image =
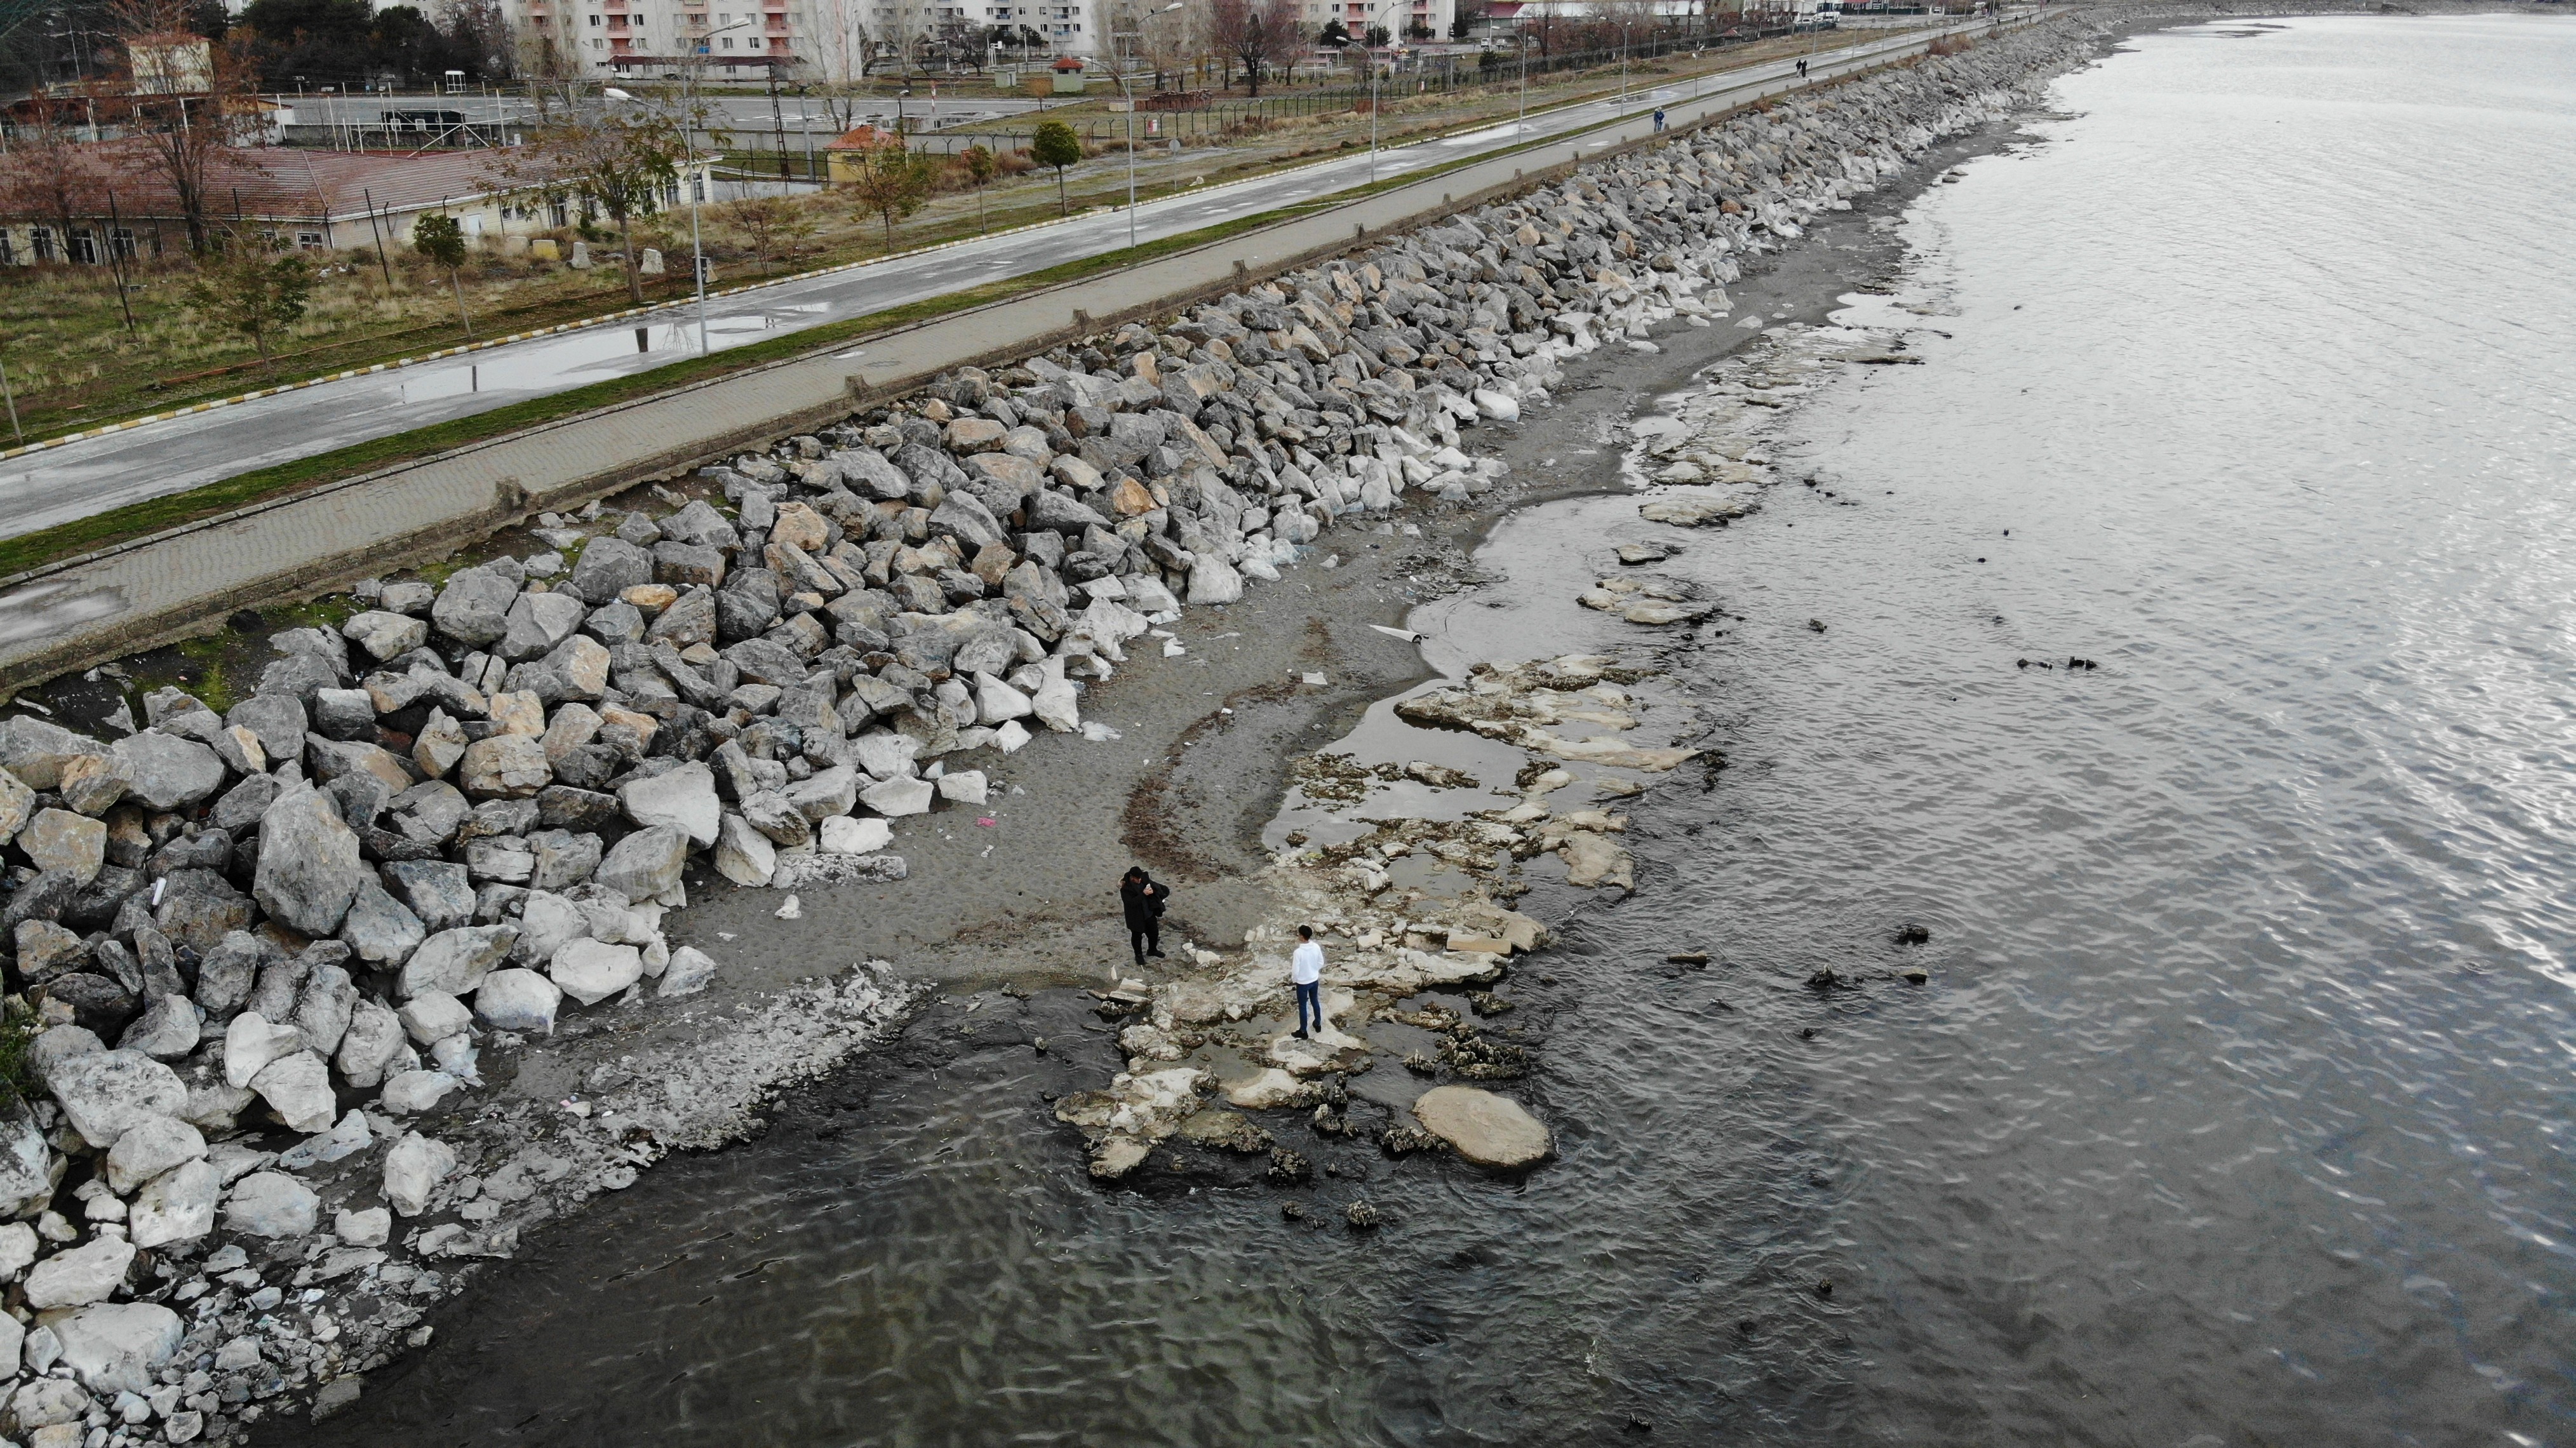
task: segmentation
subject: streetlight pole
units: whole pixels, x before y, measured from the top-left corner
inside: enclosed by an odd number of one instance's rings
[[[1526,115],[1527,60],[1530,40],[1527,34],[1516,32],[1519,54],[1518,116],[1516,120],[1515,135],[1516,142],[1525,135]]]
[[[1372,48],[1369,61],[1370,77],[1370,181],[1373,185],[1378,176],[1378,151],[1379,125],[1378,120],[1380,67]]]
[[[1629,87],[1628,72],[1629,44],[1629,22],[1623,19],[1620,24],[1620,31],[1622,36],[1621,53],[1621,85],[1620,112],[1624,115],[1628,102]]]
[[[702,355],[709,355],[711,350],[706,291],[706,265],[703,252],[701,214],[704,190],[708,182],[707,171],[701,166],[690,129],[690,117],[682,115],[674,123],[689,159],[688,189],[692,224],[693,281]],[[634,102],[636,97],[616,87],[605,87],[602,93],[606,100]],[[701,33],[699,39],[752,25],[754,21],[746,20]],[[694,98],[694,80],[684,94]],[[693,65],[688,72],[693,78],[695,73]]]
[[[1117,64],[1116,76],[1125,106],[1128,242],[1131,251],[1137,244],[1137,180],[1135,150],[1134,101],[1129,79],[1133,58],[1129,62]],[[1184,8],[1185,0],[1175,1],[1146,14],[1142,19],[1146,20]],[[1112,57],[1115,62],[1115,36],[1112,36]],[[1138,28],[1138,37],[1141,42],[1141,19]]]

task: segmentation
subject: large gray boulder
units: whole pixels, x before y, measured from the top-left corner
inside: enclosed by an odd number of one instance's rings
[[[329,1129],[336,1118],[337,1106],[325,1061],[309,1049],[277,1059],[262,1069],[248,1084],[291,1130],[308,1134]]]
[[[308,786],[283,792],[262,816],[260,846],[252,891],[253,898],[275,921],[307,937],[328,937],[336,931],[367,876],[356,835],[348,828],[330,797]]]
[[[336,963],[316,963],[303,985],[287,1020],[301,1031],[311,1049],[327,1058],[339,1045],[360,995],[348,970]]]
[[[148,1119],[181,1115],[188,1102],[188,1091],[172,1068],[137,1051],[88,1051],[51,1061],[44,1069],[45,1082],[69,1122],[94,1149],[109,1150],[128,1131]]]
[[[955,538],[968,557],[988,545],[1006,541],[1006,531],[990,510],[972,494],[960,491],[949,494],[929,516],[927,526],[932,537],[945,536]]]
[[[138,1250],[132,1244],[120,1238],[104,1237],[41,1260],[28,1272],[23,1291],[28,1306],[41,1311],[105,1301],[121,1286]]]
[[[625,589],[653,582],[652,558],[642,548],[618,538],[605,536],[593,538],[584,545],[570,582],[584,599],[604,604],[617,598]]]
[[[680,885],[692,837],[686,830],[668,825],[656,825],[630,833],[609,850],[594,877],[595,882],[637,901],[654,898]]]
[[[474,992],[489,972],[507,957],[519,937],[521,926],[507,922],[490,925],[454,928],[429,937],[404,965],[398,987],[405,998],[421,990],[437,989],[459,997]]]
[[[427,931],[422,921],[372,878],[363,880],[342,922],[338,936],[363,961],[387,967],[399,966],[426,937]]]
[[[399,1015],[391,1008],[371,998],[361,999],[353,1009],[348,1030],[344,1033],[334,1062],[347,1085],[362,1090],[380,1085],[387,1067],[403,1049],[404,1025]]]
[[[480,798],[529,798],[551,783],[551,770],[540,736],[526,734],[504,734],[469,743],[456,767],[455,784],[468,796]]]
[[[267,758],[273,761],[301,758],[309,728],[309,716],[301,700],[289,695],[261,695],[237,704],[225,717],[227,726],[247,729],[257,738]]]
[[[551,1034],[563,992],[543,975],[530,969],[508,968],[490,972],[475,995],[474,1012],[489,1028],[526,1034]]]
[[[631,782],[618,791],[621,808],[629,820],[642,827],[669,826],[682,830],[701,848],[714,845],[722,813],[712,770],[702,762],[691,762],[653,778]]]
[[[17,844],[38,871],[60,871],[84,886],[96,878],[104,864],[108,830],[103,821],[63,809],[48,808],[37,812],[18,833]]]
[[[507,630],[507,614],[518,595],[518,585],[506,576],[480,568],[463,570],[450,578],[431,610],[431,619],[440,632],[457,641],[478,648],[497,642]]]
[[[387,891],[411,911],[425,931],[435,933],[468,924],[473,920],[476,898],[467,866],[437,860],[395,862],[385,866],[382,872]]]
[[[217,793],[226,779],[225,766],[214,750],[201,742],[165,733],[149,730],[116,742],[113,753],[126,772],[126,796],[159,811],[188,810]]]
[[[212,1230],[221,1189],[220,1172],[209,1161],[191,1160],[147,1182],[136,1195],[129,1211],[129,1238],[137,1248],[148,1250],[171,1242],[196,1240]]]
[[[109,749],[98,741],[29,715],[0,721],[0,765],[35,790],[54,790],[60,785],[62,767],[76,757],[106,755]]]
[[[235,1232],[272,1239],[287,1239],[311,1235],[317,1225],[320,1200],[318,1194],[291,1176],[276,1172],[257,1172],[239,1180],[223,1204],[222,1225]]]
[[[384,1197],[394,1212],[403,1217],[419,1216],[426,1208],[432,1193],[457,1166],[456,1152],[442,1142],[415,1132],[404,1135],[387,1155],[383,1177]]]
[[[259,1010],[244,1010],[228,1023],[223,1044],[222,1060],[227,1084],[238,1089],[247,1089],[262,1070],[275,1061],[304,1049],[305,1041],[301,1031],[290,1024],[270,1021]]]
[[[121,1196],[130,1195],[147,1181],[186,1162],[204,1158],[209,1150],[201,1131],[186,1122],[170,1118],[157,1118],[128,1130],[106,1156],[106,1179],[111,1189]]]
[[[146,1394],[158,1388],[158,1371],[177,1354],[184,1336],[184,1323],[177,1313],[157,1303],[126,1303],[88,1305],[51,1325],[62,1350],[61,1361],[71,1368],[76,1379],[94,1394]]]
[[[202,1039],[203,1021],[196,1004],[184,995],[168,994],[153,999],[119,1039],[119,1049],[137,1051],[160,1061],[182,1060],[194,1052]]]
[[[343,635],[361,647],[377,661],[389,660],[425,645],[429,636],[429,624],[422,619],[395,612],[371,610],[356,614],[341,625]]]
[[[549,976],[564,993],[585,1005],[593,1005],[636,984],[642,977],[641,955],[636,947],[582,939],[568,942],[555,953],[549,969]]]

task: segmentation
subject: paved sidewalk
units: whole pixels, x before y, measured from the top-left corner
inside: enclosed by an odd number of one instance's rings
[[[1616,147],[1653,142],[1652,115],[1640,113],[1599,129],[1548,142],[1139,266],[863,339],[833,352],[805,356],[555,422],[271,502],[36,571],[0,596],[0,691],[189,635],[233,609],[274,601],[441,553],[480,538],[537,508],[565,508],[705,459],[844,416],[865,397],[893,395],[954,366],[1011,361],[1118,319],[1147,316],[1344,249],[1363,236],[1410,226]],[[1695,99],[1663,102],[1675,130],[1798,86],[1792,78],[1760,73]],[[1870,45],[1864,56],[1811,67],[1819,80],[1919,52],[1938,31]]]

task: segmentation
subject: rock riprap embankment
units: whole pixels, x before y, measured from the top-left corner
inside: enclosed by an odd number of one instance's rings
[[[537,518],[537,552],[360,585],[340,623],[283,630],[231,700],[155,689],[112,741],[23,715],[0,721],[0,931],[27,1094],[0,1110],[1,1433],[44,1448],[223,1438],[283,1403],[345,1404],[357,1374],[425,1335],[421,1312],[478,1260],[508,1256],[522,1227],[622,1186],[665,1150],[718,1144],[751,1123],[763,1093],[830,1063],[889,1024],[907,993],[873,965],[701,1020],[687,1013],[722,963],[665,937],[694,860],[739,888],[894,885],[905,820],[984,799],[980,759],[1084,728],[1082,701],[1154,622],[1276,580],[1329,525],[1387,517],[1410,497],[1466,504],[1494,491],[1503,469],[1467,450],[1468,431],[1543,402],[1560,360],[1673,318],[1715,319],[1742,257],[1786,245],[1814,213],[1888,179],[1941,135],[2002,113],[2018,88],[2084,48],[2061,27],[1802,96],[1335,261],[995,372],[960,370],[899,403],[704,470],[649,509]],[[1592,884],[1631,883],[1614,816],[1531,807],[1461,824],[1399,823],[1383,838],[1295,865],[1327,908],[1405,848],[1485,862],[1547,849]],[[1158,988],[1097,1126],[1108,1163],[1195,1115],[1209,1083],[1166,1037],[1254,1007],[1275,988],[1215,959],[1209,981]],[[1446,922],[1338,915],[1372,945],[1337,968],[1340,998],[1476,979],[1537,939],[1526,916],[1466,900]],[[1551,730],[1575,711],[1620,709],[1596,663],[1498,673],[1422,707],[1540,754],[1651,770],[1668,754]],[[560,1102],[505,1096],[482,1084],[482,1063],[608,1011],[672,1012],[694,1039],[597,1066]],[[1337,1047],[1328,1037],[1227,1089],[1247,1109],[1301,1099]],[[1476,1081],[1509,1078],[1512,1053],[1458,1036],[1446,1068]],[[1620,609],[1669,603],[1643,587],[1615,592]]]

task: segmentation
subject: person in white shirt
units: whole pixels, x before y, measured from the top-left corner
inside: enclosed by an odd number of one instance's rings
[[[1324,1023],[1320,1002],[1320,979],[1325,965],[1323,949],[1314,942],[1312,926],[1301,925],[1297,928],[1300,943],[1293,951],[1291,973],[1295,991],[1298,1015],[1298,1026],[1294,1034],[1300,1039],[1309,1038],[1307,1019],[1311,1009],[1315,1032],[1320,1033]]]

